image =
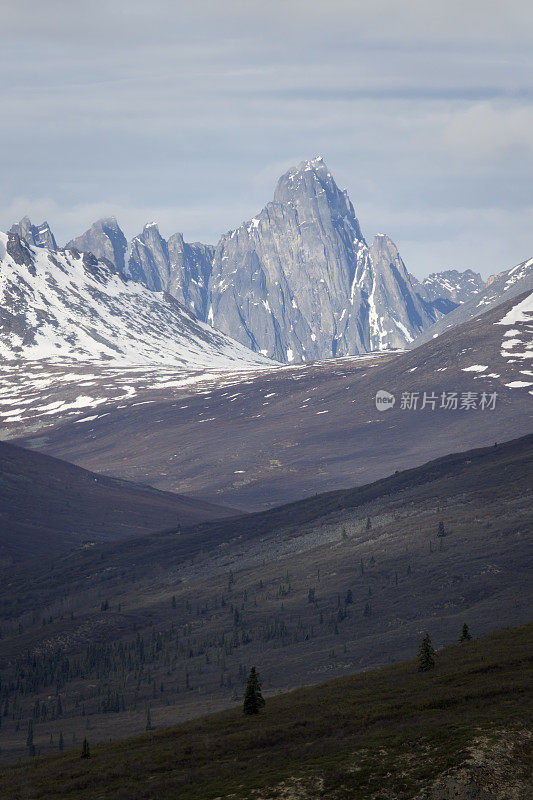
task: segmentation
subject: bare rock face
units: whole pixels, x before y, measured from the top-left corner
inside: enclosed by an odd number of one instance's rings
[[[9,233],[16,233],[22,239],[23,239],[31,246],[43,247],[52,250],[56,250],[57,246],[56,241],[50,227],[46,221],[37,226],[33,225],[30,219],[26,216],[18,223],[12,226]]]
[[[210,286],[211,304],[208,319],[215,328],[233,331],[233,337],[255,350],[281,361],[308,360],[364,350],[360,331],[346,319],[355,269],[368,261],[368,251],[352,206],[347,194],[339,190],[322,158],[301,164],[281,177],[276,188],[273,202],[268,204],[259,215],[236,230],[223,236],[216,249]]]
[[[197,242],[192,244],[185,242],[181,233],[176,233],[168,239],[169,271],[169,280],[166,288],[169,293],[201,319],[206,321],[209,306],[208,287],[215,247]]]
[[[168,245],[159,232],[158,226],[154,223],[148,223],[144,228],[142,232],[131,241],[128,262],[125,271],[128,276],[142,283],[148,288],[155,291],[166,291],[169,281],[169,260]]]
[[[167,241],[162,237],[156,224],[152,223],[145,226],[142,233],[134,238],[131,243],[128,261],[125,271],[127,275],[155,291],[166,291],[195,314],[200,319],[205,321],[208,307],[208,286],[214,251],[214,247],[200,243],[186,243],[181,233],[175,233]]]
[[[125,255],[127,248],[127,240],[114,217],[99,219],[82,235],[72,240],[65,247],[69,249],[74,248],[80,252],[90,252],[99,259],[105,258],[116,266],[119,270],[124,271],[125,265]]]
[[[282,361],[319,359],[404,346],[441,315],[419,284],[407,271],[394,244],[385,236],[377,236],[369,249],[347,193],[339,190],[323,159],[302,162],[280,178],[272,202],[255,218],[222,238],[216,249],[210,286],[211,302],[208,319],[211,324],[255,350]]]

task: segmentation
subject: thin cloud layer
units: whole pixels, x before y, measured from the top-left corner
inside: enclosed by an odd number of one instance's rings
[[[418,276],[445,266],[472,267],[487,275],[530,256],[532,140],[531,135],[533,85],[530,52],[533,16],[526,2],[484,2],[433,4],[388,0],[375,4],[338,0],[327,3],[292,0],[262,4],[200,0],[195,3],[118,1],[79,4],[53,0],[20,0],[3,11],[4,44],[1,55],[3,120],[0,142],[4,156],[0,194],[0,229],[26,213],[52,223],[59,241],[66,241],[90,225],[97,215],[114,213],[130,236],[138,232],[145,220],[157,219],[164,234],[182,230],[189,239],[210,241],[254,215],[271,197],[278,174],[303,158],[323,154],[340,185],[348,189],[367,237],[384,229],[395,239],[409,268]]]

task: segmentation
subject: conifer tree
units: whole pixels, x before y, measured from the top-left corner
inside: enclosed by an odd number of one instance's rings
[[[146,731],[150,731],[153,729],[151,719],[151,714],[150,709],[148,706],[147,712],[145,729]]]
[[[26,741],[26,745],[29,751],[30,756],[35,756],[35,749],[33,735],[33,721],[31,718],[28,723],[27,737]]]
[[[60,730],[58,746],[60,752],[64,750],[64,741],[63,734]]]
[[[426,633],[421,642],[419,650],[418,661],[418,671],[429,671],[435,667],[435,652],[432,646],[431,640],[428,633]]]
[[[459,642],[463,642],[468,641],[472,639],[467,623],[465,623],[467,622],[463,623],[461,635],[459,641]]]
[[[446,536],[446,531],[442,519],[439,523],[438,528],[437,537],[442,538]]]
[[[83,759],[87,759],[90,758],[90,751],[88,742],[86,736],[83,741],[82,748],[81,756],[79,756]]]
[[[250,671],[247,681],[243,705],[243,713],[249,715],[258,714],[265,703],[264,699],[261,692],[261,685],[256,668],[253,666]]]
[[[370,516],[367,517],[366,526],[366,530],[367,530],[371,529],[372,525]]]

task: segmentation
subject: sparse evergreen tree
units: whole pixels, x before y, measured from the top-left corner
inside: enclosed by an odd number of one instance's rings
[[[463,642],[468,641],[472,639],[467,623],[465,622],[462,627],[462,630],[459,642]]]
[[[145,730],[150,732],[153,728],[151,718],[151,714],[149,706],[147,709],[146,721]]]
[[[418,671],[429,671],[435,667],[435,652],[433,648],[429,634],[427,632],[423,638],[420,645],[418,659]]]
[[[371,529],[372,525],[370,516],[368,516],[366,522],[366,530],[367,530]]]
[[[345,605],[348,605],[353,603],[353,593],[351,589],[348,589],[345,600]]]
[[[447,534],[444,525],[443,520],[439,521],[438,528],[437,537],[442,538],[446,536]]]
[[[28,723],[26,746],[28,748],[30,757],[35,755],[33,725],[33,721],[31,718]]]
[[[90,751],[88,742],[86,737],[85,737],[82,744],[82,749],[81,756],[79,756],[83,759],[87,759],[90,758]]]
[[[243,713],[249,715],[258,714],[263,706],[266,704],[261,692],[261,685],[256,668],[253,666],[250,671],[248,678],[244,697],[243,708]]]
[[[64,741],[63,734],[60,730],[58,746],[60,752],[64,750]]]
[[[308,603],[313,603],[315,600],[315,588],[310,588],[308,591]]]

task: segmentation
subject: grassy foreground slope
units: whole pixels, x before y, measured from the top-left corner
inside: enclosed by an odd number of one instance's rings
[[[245,718],[238,709],[207,716],[179,726],[115,743],[91,743],[91,759],[81,760],[80,749],[55,756],[40,757],[0,771],[0,796],[14,799],[139,800],[206,800],[220,798],[361,800],[525,800],[531,796],[531,708],[528,704],[533,682],[531,641],[533,633],[532,624],[496,633],[439,651],[435,671],[420,674],[413,660],[269,698],[264,712],[259,717]]]

